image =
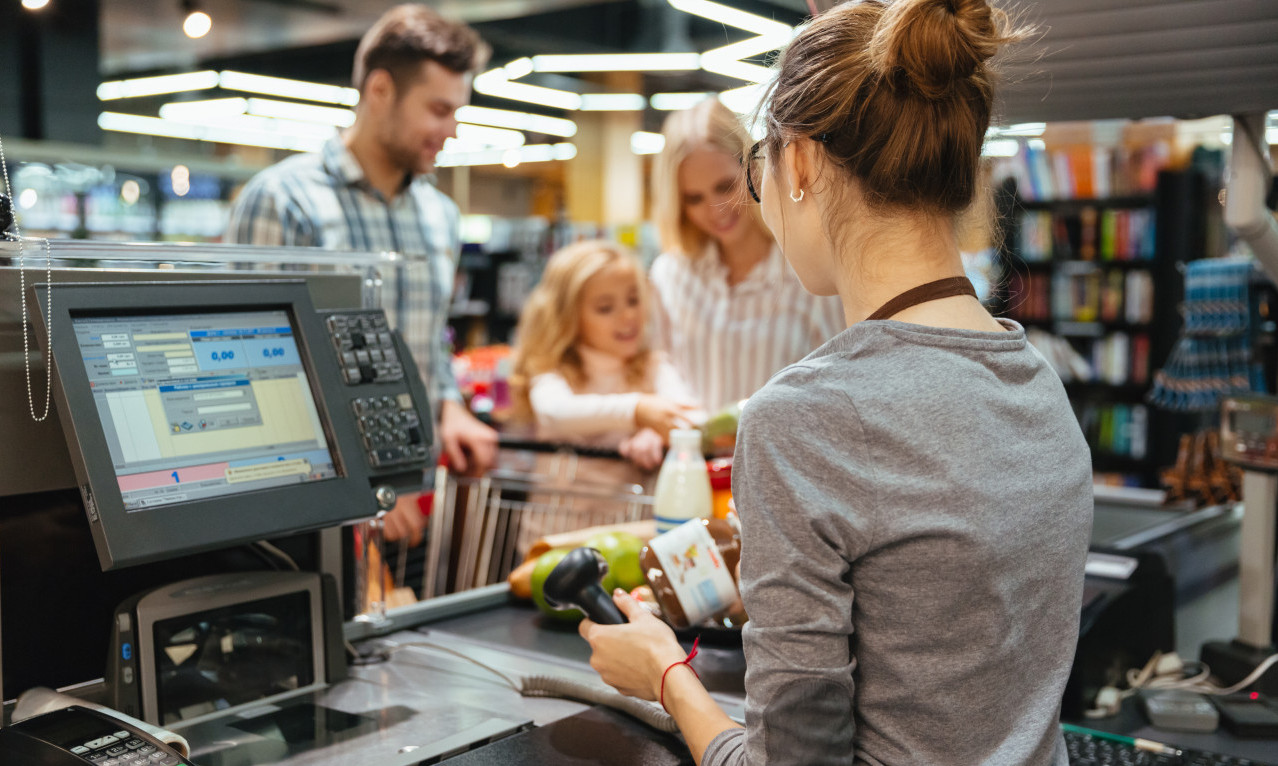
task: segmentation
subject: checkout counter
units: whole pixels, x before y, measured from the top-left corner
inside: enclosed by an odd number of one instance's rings
[[[202,766],[315,765],[373,762],[387,766],[422,764],[588,763],[683,764],[692,762],[680,740],[600,704],[519,694],[511,680],[537,675],[568,679],[609,694],[588,663],[588,648],[572,627],[543,619],[533,607],[512,602],[504,584],[437,597],[369,619],[354,619],[351,608],[329,609],[323,619],[366,661],[356,662],[319,684],[225,712],[200,715],[172,726],[191,744],[190,760]],[[1099,566],[1087,583],[1098,596],[1088,601],[1078,667],[1080,695],[1087,695],[1086,662],[1100,658],[1096,671],[1142,664],[1152,650],[1180,645],[1173,622],[1174,605],[1187,603],[1229,581],[1236,567],[1238,514],[1233,508],[1156,509],[1119,495],[1098,498],[1095,538]],[[378,305],[378,288],[400,267],[393,255],[336,257],[330,253],[250,253],[240,248],[141,248],[63,243],[54,248],[60,265],[54,281],[243,279],[233,265],[252,262],[255,281],[267,262],[294,267],[269,278],[305,276],[315,305],[359,309]],[[0,464],[0,528],[8,521],[30,532],[38,519],[71,509],[69,524],[85,524],[84,503],[93,514],[110,510],[82,486],[97,468],[68,462],[65,442],[51,441],[50,429],[31,423],[25,396],[9,395],[0,406],[0,425],[10,437]],[[109,615],[121,593],[178,579],[162,551],[93,529],[99,560],[62,566],[57,552],[40,551],[46,579],[21,582],[27,590],[78,595],[88,608],[71,616],[86,625],[119,623]],[[360,441],[348,412],[360,413],[369,399],[362,362],[351,376],[340,360],[357,328],[339,329],[330,318],[326,327],[298,319],[301,336],[321,332],[298,343],[317,360],[307,371],[334,379],[313,388],[333,407],[320,406],[334,450]],[[42,643],[16,640],[40,619],[15,606],[11,590],[0,599],[4,675],[25,678],[34,664],[61,662],[61,652],[80,643],[101,646],[86,628],[64,630]],[[731,717],[743,719],[744,657],[730,640],[704,644],[693,666]],[[0,248],[0,384],[9,394],[22,393],[25,381],[14,269],[2,267],[6,251]],[[339,534],[292,529],[287,544],[295,547],[303,569],[327,574],[349,595],[352,581]],[[367,464],[346,464],[343,480],[370,493],[324,526],[356,521],[375,513],[378,488],[409,476],[369,452]],[[1142,736],[1273,761],[1278,744],[1235,741],[1221,733],[1206,742],[1141,730]],[[110,701],[97,674],[50,683],[93,702]],[[210,551],[182,559],[183,577],[198,566],[214,572],[224,561]],[[15,557],[32,552],[0,547],[0,566],[19,567]],[[31,368],[37,402],[44,377],[41,357]],[[6,568],[0,584],[14,589],[22,579]],[[80,558],[89,534],[82,528],[68,533],[81,541]],[[1123,731],[1139,725],[1124,718],[1112,723]],[[220,544],[243,543],[224,529]],[[1105,721],[1087,720],[1084,725],[1104,729]],[[265,352],[289,360],[289,350]],[[149,562],[115,572],[116,565]],[[3,687],[6,698],[23,690]]]

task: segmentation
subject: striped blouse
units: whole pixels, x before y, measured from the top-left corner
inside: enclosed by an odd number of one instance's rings
[[[696,260],[668,252],[655,258],[649,274],[654,296],[654,344],[666,350],[681,375],[709,414],[753,394],[777,371],[794,362],[846,328],[842,305],[838,297],[817,297],[807,292],[776,246],[738,285],[728,287],[728,270],[713,247]]]

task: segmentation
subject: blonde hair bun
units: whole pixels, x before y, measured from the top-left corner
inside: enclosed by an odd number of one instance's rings
[[[1007,16],[984,0],[904,0],[887,4],[871,42],[870,49],[873,62],[888,83],[896,87],[904,86],[927,99],[942,99],[952,92],[954,84],[979,73],[1007,39]]]

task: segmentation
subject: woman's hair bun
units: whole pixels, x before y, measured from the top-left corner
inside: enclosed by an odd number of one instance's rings
[[[896,0],[887,3],[876,29],[870,46],[873,63],[888,85],[896,88],[906,88],[929,99],[943,98],[951,92],[955,83],[978,74],[1006,39],[1007,18],[1004,13],[993,8],[984,0]]]

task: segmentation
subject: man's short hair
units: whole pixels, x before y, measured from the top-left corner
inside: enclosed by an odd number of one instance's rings
[[[353,84],[361,92],[370,73],[378,69],[386,70],[391,76],[398,90],[402,92],[416,77],[423,61],[434,61],[457,74],[475,73],[487,63],[491,50],[469,26],[445,19],[432,9],[422,4],[411,3],[397,6],[386,12],[363,37],[357,49],[353,71]]]

